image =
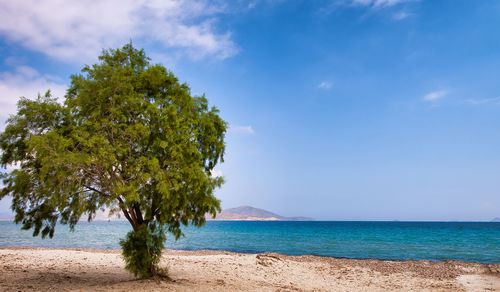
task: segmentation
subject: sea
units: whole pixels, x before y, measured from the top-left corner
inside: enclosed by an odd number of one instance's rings
[[[208,221],[205,226],[198,228],[190,226],[183,229],[185,236],[176,241],[173,236],[167,236],[166,248],[188,250],[220,250],[249,253],[273,252],[290,255],[312,255],[343,258],[391,260],[426,260],[437,261],[454,260],[495,264],[500,264],[500,222],[367,222],[323,221]],[[25,231],[12,222],[0,222],[0,247],[21,247],[78,248],[105,249],[119,249],[119,239],[132,229],[127,221],[98,221],[78,223],[72,233],[66,225],[58,225],[53,238],[32,237],[32,230]]]

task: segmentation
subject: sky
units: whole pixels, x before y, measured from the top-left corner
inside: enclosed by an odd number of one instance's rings
[[[495,0],[474,1],[406,0],[234,0],[230,1],[186,0],[141,1],[131,0],[76,1],[56,0],[0,1],[0,129],[4,128],[7,117],[16,111],[15,103],[20,96],[33,98],[49,89],[62,100],[71,74],[77,74],[85,64],[94,64],[103,48],[118,48],[131,41],[137,47],[144,48],[153,63],[163,64],[191,87],[193,95],[205,94],[211,104],[216,106],[230,126],[226,136],[226,160],[214,172],[225,177],[226,182],[216,194],[225,208],[247,205],[266,209],[285,216],[307,216],[322,220],[396,220],[481,221],[500,216],[500,33],[500,2]],[[0,200],[0,213],[9,213],[10,199]]]

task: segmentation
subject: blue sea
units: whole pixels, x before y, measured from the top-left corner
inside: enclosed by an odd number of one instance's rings
[[[185,236],[176,241],[172,236],[167,237],[166,247],[173,249],[198,250],[202,249],[231,251],[249,253],[274,252],[291,255],[309,254],[314,255],[347,258],[393,260],[430,260],[434,261],[453,260],[500,264],[500,223],[454,222],[350,222],[328,221],[297,222],[279,221],[272,222],[260,221],[210,221],[202,228],[188,227],[184,229]],[[0,222],[0,247],[16,246],[115,249],[120,248],[119,241],[131,228],[128,222],[115,222],[96,221],[90,223],[81,221],[72,233],[65,225],[58,225],[53,239],[42,239],[38,237],[32,237],[32,231],[21,231],[20,226],[10,222]]]

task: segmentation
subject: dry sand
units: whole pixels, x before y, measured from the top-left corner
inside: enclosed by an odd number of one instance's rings
[[[168,268],[169,274],[173,281],[147,280],[137,280],[123,269],[124,264],[119,250],[59,249],[27,248],[0,248],[0,291],[74,291],[239,291],[386,291],[390,290],[437,291],[500,291],[500,265],[489,265],[452,261],[440,262],[418,261],[389,261],[340,259],[310,256],[287,256],[276,254],[243,254],[218,251],[185,251],[165,250],[160,266]]]

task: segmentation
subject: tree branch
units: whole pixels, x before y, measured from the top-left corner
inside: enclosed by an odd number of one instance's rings
[[[134,225],[133,223],[134,229],[135,229],[139,227],[139,223],[135,213],[133,209],[130,207],[129,206],[128,211],[130,216],[134,223]]]
[[[118,199],[120,208],[124,214],[124,215],[131,224],[135,231],[137,229],[137,225],[135,221],[133,219],[128,212],[126,208],[123,200],[118,196],[117,199]]]
[[[135,214],[139,224],[142,224],[144,222],[143,218],[142,213],[141,211],[138,203],[134,203],[134,206]]]
[[[110,197],[109,196],[109,195],[103,192],[102,191],[90,186],[85,185],[84,187],[92,191],[99,193],[101,195]]]

